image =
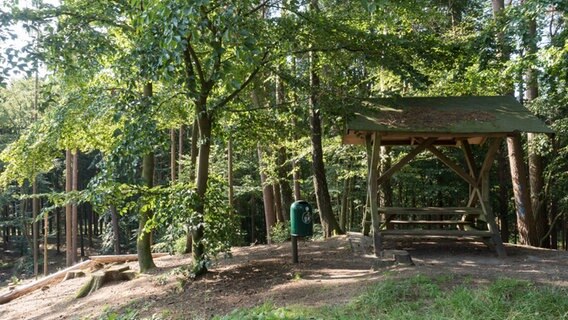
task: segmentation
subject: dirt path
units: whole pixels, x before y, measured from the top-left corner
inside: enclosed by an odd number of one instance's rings
[[[418,274],[433,276],[450,275],[457,280],[466,278],[479,283],[488,282],[499,277],[526,279],[537,283],[568,286],[568,252],[537,249],[514,246],[507,246],[508,258],[500,259],[491,251],[481,244],[471,243],[431,243],[415,244],[408,249],[416,266],[377,265],[377,259],[369,255],[370,250],[369,241],[356,233],[323,241],[300,243],[300,264],[291,264],[290,244],[233,248],[232,258],[220,260],[203,279],[186,283],[180,280],[180,267],[189,264],[189,256],[172,256],[156,259],[158,269],[152,275],[142,275],[133,281],[111,284],[85,298],[76,300],[72,297],[86,279],[73,279],[28,295],[0,306],[0,319],[69,319],[96,318],[113,310],[135,313],[140,317],[158,316],[168,319],[208,318],[213,315],[226,314],[238,307],[256,306],[269,300],[276,305],[300,304],[313,306],[344,303],[363,291],[367,285],[385,278],[406,277]],[[130,263],[132,269],[137,269],[136,263]]]

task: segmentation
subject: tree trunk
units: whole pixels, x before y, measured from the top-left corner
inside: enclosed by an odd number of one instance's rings
[[[87,224],[87,230],[89,245],[90,249],[94,247],[93,240],[93,227],[94,215],[92,206],[88,204],[87,206],[86,204]]]
[[[319,211],[321,221],[325,237],[329,237],[334,233],[339,234],[343,233],[333,213],[328,187],[323,156],[322,139],[321,113],[319,107],[319,91],[320,81],[316,69],[318,58],[316,53],[312,51],[310,54],[310,89],[311,91],[309,99],[310,105],[310,121],[312,152],[312,167],[314,175],[314,187],[316,194],[316,199]],[[318,0],[312,0],[309,8],[313,11],[318,11]]]
[[[292,190],[286,175],[290,172],[290,166],[286,164],[287,162],[287,158],[286,149],[282,146],[278,151],[278,159],[277,157],[278,165],[278,172],[280,188],[280,195],[282,203],[283,208],[283,217],[285,221],[290,221],[290,214],[289,210],[294,200]]]
[[[273,183],[275,184],[272,184],[273,193],[274,205],[276,216],[277,222],[283,223],[284,221],[283,208],[281,198],[281,194],[280,185],[277,183]]]
[[[114,205],[110,205],[111,220],[113,233],[113,241],[114,253],[117,255],[121,254],[120,253],[120,236],[119,219],[117,211],[115,206]]]
[[[536,224],[535,223],[530,202],[529,194],[527,193],[528,187],[524,162],[522,152],[522,148],[519,134],[516,134],[512,137],[507,138],[511,176],[513,188],[516,207],[517,221],[517,225],[520,243],[526,245],[538,246],[540,241],[538,235],[535,231]]]
[[[32,193],[34,197],[32,199],[32,246],[33,262],[34,276],[38,277],[39,269],[39,240],[38,242],[39,234],[39,222],[36,220],[39,213],[39,199],[36,198],[37,192],[37,182],[35,177],[32,183]]]
[[[232,137],[229,136],[227,148],[228,176],[228,201],[231,214],[233,211],[234,213],[234,206],[233,199],[234,201],[233,168],[233,154]]]
[[[293,182],[294,200],[297,201],[302,200],[301,197],[300,175],[299,169],[300,171],[300,169],[296,160],[295,159],[292,163],[293,177]]]
[[[499,213],[500,225],[501,237],[504,242],[508,242],[510,237],[509,229],[508,208],[509,200],[510,198],[507,186],[508,186],[507,180],[506,169],[507,164],[505,151],[502,144],[498,157],[499,190]]]
[[[184,150],[185,125],[182,124],[179,129],[178,144],[178,159],[182,161]],[[178,161],[178,175],[180,175],[182,171],[182,165],[181,161]]]
[[[66,241],[66,264],[68,267],[74,264],[74,257],[76,249],[73,247],[72,228],[72,204],[69,202],[66,206],[66,223],[65,227]],[[72,168],[72,154],[70,149],[66,149],[66,191],[68,195],[72,190],[72,179],[73,175]]]
[[[77,206],[76,201],[73,201],[72,206],[72,231],[71,229],[72,236],[73,250],[72,262],[73,264],[77,263],[78,234],[78,217]],[[72,156],[73,161],[72,168],[72,190],[77,192],[78,188],[78,151],[79,150],[75,149]]]
[[[340,227],[344,232],[347,231],[347,222],[349,203],[350,188],[352,177],[349,177],[344,180],[343,187],[343,192],[341,196],[341,204],[340,223]]]
[[[82,206],[81,207],[81,213],[80,218],[78,215],[79,226],[79,230],[80,230],[79,234],[80,238],[80,257],[84,257],[85,255],[84,245],[85,225],[85,209],[84,205]]]
[[[259,143],[257,148],[259,163],[259,168],[262,188],[265,217],[266,228],[267,236],[267,243],[271,245],[271,241],[270,230],[274,225],[276,221],[276,216],[274,210],[274,204],[273,193],[271,185],[266,183],[266,175],[263,170],[262,159],[262,151]]]
[[[190,181],[194,181],[195,179],[196,165],[198,153],[198,149],[197,142],[199,138],[199,131],[197,119],[193,121],[192,132],[190,151],[190,160],[191,166],[189,175]],[[185,253],[189,253],[192,252],[193,243],[191,229],[191,225],[188,224],[187,229],[187,233]]]
[[[61,213],[60,208],[56,208],[55,210],[55,214],[56,234],[56,251],[59,256],[60,251],[61,241]]]
[[[174,128],[170,129],[170,178],[173,183],[176,179],[176,145],[178,142],[176,138],[176,132]]]
[[[541,241],[537,246],[549,247],[550,243],[549,239],[542,239],[548,229],[548,224],[546,212],[546,203],[544,197],[544,186],[543,159],[535,146],[537,139],[537,135],[533,133],[528,133],[528,154],[529,172],[530,194],[532,211],[535,216],[535,230]],[[532,101],[538,97],[538,87],[537,70],[531,66],[528,69],[526,74],[527,90],[527,101]],[[537,24],[534,18],[529,21],[528,40],[529,42],[527,52],[530,55],[536,55],[537,51]]]
[[[190,174],[190,180],[194,180],[195,178],[196,166],[197,158],[199,150],[198,146],[199,132],[198,121],[196,120],[195,119],[192,129],[191,147],[190,152],[190,162],[192,166]]]
[[[48,242],[49,228],[50,226],[49,221],[49,217],[48,212],[45,212],[44,217],[44,238],[43,251],[44,261],[43,270],[44,276],[48,276]]]
[[[391,179],[389,178],[382,183],[379,187],[380,199],[380,205],[384,207],[391,207],[393,204],[393,194],[392,190]],[[390,169],[392,165],[392,161],[390,155],[390,147],[381,146],[381,166],[380,164],[381,173],[383,173]]]
[[[151,233],[146,230],[146,224],[149,219],[151,219],[153,213],[149,210],[144,212],[140,212],[137,242],[137,252],[140,272],[144,273],[151,269],[156,268],[151,254]],[[142,178],[147,187],[152,188],[154,183],[154,152],[150,152],[145,155],[144,154],[142,168]],[[144,98],[149,99],[152,95],[152,83],[147,83],[144,87]]]
[[[212,123],[211,116],[206,110],[206,99],[202,98],[201,104],[196,107],[199,131],[199,146],[196,185],[199,202],[196,208],[196,213],[198,217],[196,224],[193,228],[192,233],[192,254],[195,274],[199,275],[204,273],[208,270],[203,262],[204,250],[203,238],[204,234],[203,218],[205,214],[205,207],[204,205],[207,187],[209,172],[209,158],[211,142],[211,127]]]

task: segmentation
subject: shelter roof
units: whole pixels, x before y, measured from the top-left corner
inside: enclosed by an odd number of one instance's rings
[[[553,134],[553,131],[521,104],[513,96],[467,96],[465,97],[422,97],[400,98],[383,98],[369,99],[362,101],[360,109],[354,112],[353,117],[347,121],[347,132],[343,139],[344,143],[351,144],[359,144],[364,143],[365,136],[369,133],[377,132],[381,135],[382,145],[402,145],[413,144],[416,138],[433,137],[438,137],[436,144],[456,145],[461,140],[467,140],[472,144],[482,143],[487,137],[507,136],[517,132],[528,132]]]

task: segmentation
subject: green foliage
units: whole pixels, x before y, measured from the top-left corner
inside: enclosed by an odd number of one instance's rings
[[[283,243],[289,240],[290,240],[290,224],[285,222],[278,222],[271,228],[270,232],[271,240],[274,243]]]
[[[276,307],[270,303],[248,310],[237,310],[226,316],[219,317],[215,319],[367,319],[371,318],[384,319],[562,319],[568,318],[568,303],[564,297],[567,293],[565,288],[537,286],[526,281],[510,279],[500,279],[488,285],[475,286],[463,284],[456,284],[448,286],[447,279],[433,279],[420,275],[405,279],[389,279],[371,286],[367,292],[357,297],[347,304],[338,306],[312,307],[300,306]]]

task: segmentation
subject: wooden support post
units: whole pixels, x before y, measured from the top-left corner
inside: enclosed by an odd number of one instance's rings
[[[373,240],[375,256],[379,257],[382,248],[380,228],[380,217],[378,213],[378,204],[377,199],[378,185],[378,169],[380,154],[380,137],[378,133],[373,133],[373,144],[372,148],[369,174],[368,187],[370,199],[370,207],[371,219],[373,230]]]
[[[470,176],[471,176],[475,179],[477,179],[477,167],[476,167],[471,146],[467,140],[463,140],[462,142],[461,140],[461,146],[464,153],[465,158],[467,166],[468,166]]]
[[[486,217],[488,228],[492,235],[491,238],[495,247],[497,253],[499,257],[503,258],[507,256],[500,234],[500,232],[498,228],[492,211],[488,210],[484,202],[485,201],[480,201],[481,207]],[[476,189],[476,193],[481,200],[483,198],[479,189]]]

